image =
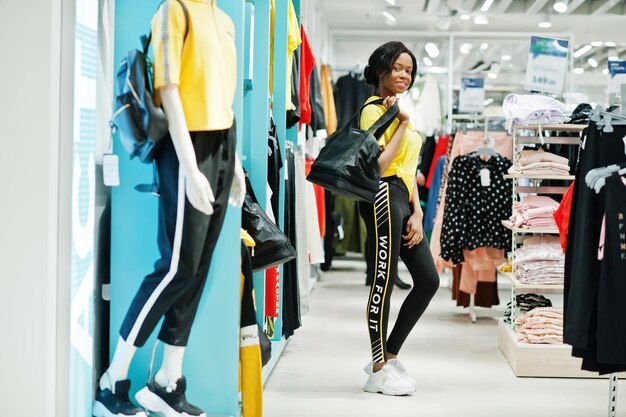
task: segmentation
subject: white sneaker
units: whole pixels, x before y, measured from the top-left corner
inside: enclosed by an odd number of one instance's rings
[[[406,380],[395,367],[387,363],[377,372],[373,372],[373,369],[363,389],[367,392],[398,396],[411,394],[416,391],[415,387]],[[366,366],[365,371],[368,372],[369,366]]]
[[[415,380],[408,374],[407,370],[396,357],[387,361],[387,363],[391,365],[396,368],[403,377],[415,387],[417,385]]]

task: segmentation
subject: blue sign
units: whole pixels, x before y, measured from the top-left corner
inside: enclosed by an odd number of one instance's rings
[[[569,40],[531,36],[530,49],[527,64],[525,87],[527,90],[558,94],[562,94],[566,74],[569,63],[568,57],[569,49]]]
[[[459,100],[459,112],[478,113],[483,111],[485,98],[484,82],[484,78],[480,77],[461,77],[461,88]]]
[[[462,83],[462,87],[463,89],[470,88],[484,88],[484,78],[475,78],[463,77],[461,81]]]

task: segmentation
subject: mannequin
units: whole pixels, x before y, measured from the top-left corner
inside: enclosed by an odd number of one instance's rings
[[[191,20],[187,38],[182,36],[188,23],[177,1],[166,1],[160,7],[152,21],[154,60],[154,87],[169,124],[169,134],[156,158],[161,187],[159,206],[159,248],[162,258],[155,263],[155,271],[144,279],[127,312],[110,366],[100,379],[93,411],[95,417],[129,416],[147,417],[145,410],[171,416],[205,416],[203,411],[187,402],[185,395],[186,381],[181,370],[187,342],[228,204],[241,208],[245,197],[245,177],[235,146],[235,124],[231,106],[236,86],[236,75],[223,72],[235,67],[236,55],[232,34],[234,26],[226,14],[217,8],[214,1],[184,0]],[[158,338],[164,344],[162,365],[148,385],[137,393],[136,399],[144,408],[134,405],[129,398],[130,382],[127,378],[131,362],[136,350],[144,344],[162,317],[164,321]],[[204,49],[192,51],[186,45],[203,45]],[[208,26],[212,31],[201,31]]]

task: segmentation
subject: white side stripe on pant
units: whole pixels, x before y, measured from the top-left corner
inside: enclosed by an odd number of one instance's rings
[[[168,272],[152,293],[141,310],[127,338],[127,342],[134,344],[140,330],[147,316],[161,294],[173,279],[178,271],[183,228],[185,201],[185,180],[182,169],[179,166],[178,195],[175,231],[170,268]]]

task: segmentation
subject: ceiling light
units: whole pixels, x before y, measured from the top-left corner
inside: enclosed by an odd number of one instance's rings
[[[498,74],[497,74],[493,72],[489,72],[487,75],[488,78],[493,79],[494,79],[494,80],[498,78]]]
[[[488,49],[489,45],[489,44],[485,42],[480,45],[480,49],[484,51]]]
[[[482,12],[487,12],[491,6],[493,4],[494,0],[485,0],[485,1],[482,6],[481,9]]]
[[[486,107],[490,105],[496,101],[492,98],[488,98],[490,99],[486,99],[483,104]]]
[[[589,44],[594,47],[599,47],[603,46],[603,42],[601,41],[594,41]]]
[[[583,46],[573,53],[573,57],[577,58],[583,55],[592,49],[592,46],[589,44]]]
[[[567,0],[557,0],[559,1],[555,1],[555,3],[553,5],[554,10],[559,13],[563,13],[567,12],[568,8],[568,5],[569,1]]]
[[[387,19],[392,22],[396,22],[396,18],[390,13],[386,11],[383,11],[382,13],[386,19]]]
[[[594,59],[593,58],[589,58],[587,61],[591,67],[592,66],[594,68],[598,67],[598,62]]]
[[[386,0],[388,4],[392,5],[390,6],[394,6],[396,5],[396,1],[394,0]]]
[[[551,20],[549,15],[544,15],[538,24],[538,26],[541,28],[551,28],[552,26]]]
[[[573,69],[573,73],[579,75],[584,73],[584,69],[579,67]]]
[[[609,47],[615,47],[617,46],[616,42],[604,42],[604,46]]]
[[[501,58],[502,61],[511,61],[512,57],[511,55],[502,55]]]
[[[460,53],[465,55],[469,54],[471,50],[473,47],[471,44],[467,43],[463,43],[460,47],[459,49]]]
[[[423,61],[426,66],[431,67],[433,64],[430,58],[426,57],[423,57]]]
[[[608,60],[611,61],[615,61],[619,60],[617,49],[610,49],[608,53]]]
[[[604,68],[602,71],[602,74],[607,75],[609,74],[609,70],[608,68]]]
[[[431,58],[436,58],[440,55],[440,51],[436,44],[432,42],[429,42],[425,44],[424,48],[425,50]]]
[[[486,15],[479,14],[474,17],[474,24],[481,25],[488,25],[489,23],[488,19]]]
[[[467,14],[461,14],[460,17],[461,20],[469,20],[471,19],[471,15]]]

